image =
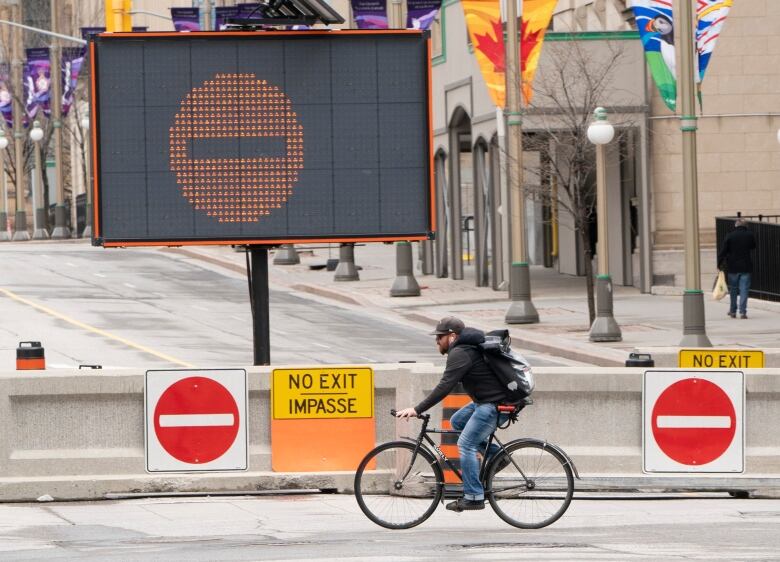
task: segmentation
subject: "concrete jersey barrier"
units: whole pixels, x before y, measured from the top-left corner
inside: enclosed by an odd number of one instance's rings
[[[199,474],[148,474],[144,466],[144,371],[15,371],[0,374],[0,501],[31,501],[46,493],[57,499],[95,499],[117,494],[168,492],[241,492],[290,488],[351,490],[354,472],[280,473],[271,471],[270,422],[270,367],[248,367],[249,403],[248,419],[249,465],[248,471]],[[522,412],[518,423],[498,435],[503,441],[522,436],[542,438],[561,446],[572,458],[583,478],[577,488],[725,490],[753,493],[776,493],[780,486],[780,368],[746,370],[746,469],[743,474],[658,476],[642,474],[642,368],[536,368],[535,404]],[[374,367],[376,436],[379,443],[416,431],[405,422],[392,420],[388,410],[416,404],[439,380],[441,371],[429,364],[381,364]],[[435,425],[441,422],[441,406],[433,409]]]

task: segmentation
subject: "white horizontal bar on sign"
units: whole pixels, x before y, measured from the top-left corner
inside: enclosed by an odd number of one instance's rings
[[[657,427],[662,428],[731,428],[731,418],[728,416],[657,416]]]
[[[230,426],[234,425],[234,417],[232,413],[226,414],[172,414],[159,416],[159,423],[160,427],[195,427],[218,426]]]

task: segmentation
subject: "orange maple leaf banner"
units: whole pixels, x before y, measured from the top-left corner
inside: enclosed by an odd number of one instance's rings
[[[497,107],[505,107],[505,60],[503,27],[499,0],[461,0],[468,31],[478,64],[492,100]]]
[[[494,104],[499,107],[505,107],[505,65],[504,34],[499,0],[461,0],[468,30],[480,70]],[[520,51],[522,74],[522,88],[526,103],[530,102],[532,94],[531,86],[538,64],[545,33],[558,0],[523,0],[522,9],[522,27],[520,41]]]
[[[530,103],[532,96],[532,83],[538,65],[545,33],[550,23],[557,0],[523,0],[522,9],[522,26],[520,42],[522,77],[522,89],[526,103]]]

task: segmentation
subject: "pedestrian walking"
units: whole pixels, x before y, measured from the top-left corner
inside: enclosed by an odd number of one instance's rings
[[[735,319],[738,309],[741,319],[747,319],[747,301],[751,283],[752,265],[751,253],[756,247],[755,235],[747,228],[745,219],[740,218],[735,221],[735,230],[727,235],[718,254],[718,269],[725,271],[730,294],[730,308],[727,315]]]

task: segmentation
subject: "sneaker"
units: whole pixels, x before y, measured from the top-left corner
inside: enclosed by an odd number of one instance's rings
[[[744,313],[740,315],[740,319],[747,319],[748,317],[746,313]]]
[[[457,500],[446,504],[446,509],[457,512],[461,512],[467,510],[481,510],[485,508],[485,504],[484,500],[468,500],[464,498],[458,498]]]
[[[736,313],[734,312],[730,312],[729,311],[728,316],[732,318],[736,318]]]

